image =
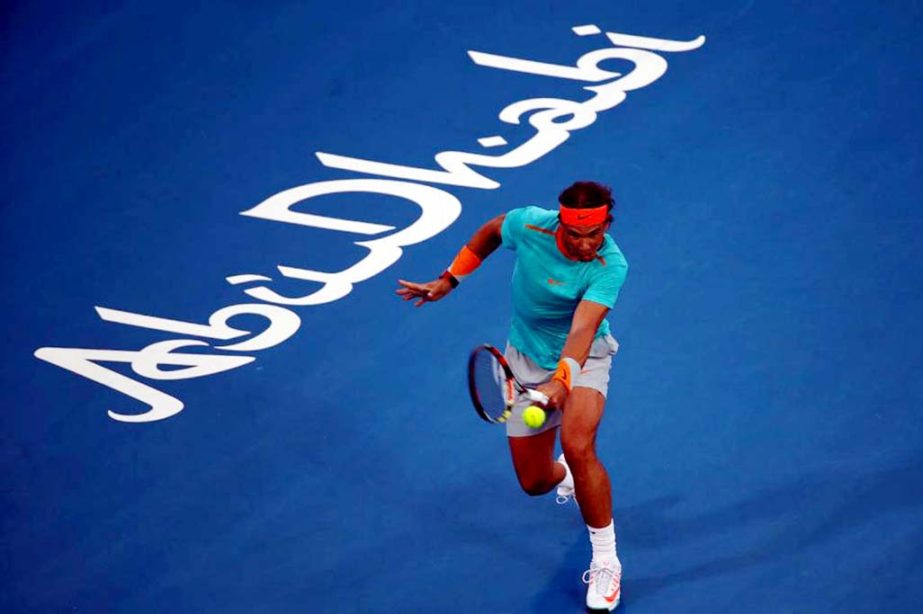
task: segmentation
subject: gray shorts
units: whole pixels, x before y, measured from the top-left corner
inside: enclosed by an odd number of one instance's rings
[[[590,388],[598,391],[605,397],[607,396],[612,358],[618,351],[618,343],[610,334],[594,340],[588,357],[581,371],[575,378],[573,386]],[[555,371],[542,368],[531,359],[512,346],[507,344],[505,356],[514,374],[525,387],[533,388],[550,380]],[[561,422],[561,411],[553,411],[548,414],[546,421],[539,429],[533,429],[525,425],[522,419],[522,411],[531,404],[526,395],[519,395],[513,408],[511,416],[506,423],[507,435],[511,437],[521,437],[532,436],[559,426]]]

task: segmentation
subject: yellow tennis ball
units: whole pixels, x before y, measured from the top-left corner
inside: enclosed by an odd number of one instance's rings
[[[524,423],[532,429],[536,429],[540,427],[544,424],[546,417],[546,412],[541,408],[533,405],[526,408],[523,412],[522,416]]]

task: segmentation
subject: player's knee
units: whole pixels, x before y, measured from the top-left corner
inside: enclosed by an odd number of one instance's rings
[[[544,479],[540,476],[528,476],[526,477],[520,477],[519,482],[522,489],[525,493],[531,496],[538,496],[546,494],[553,488],[554,484],[549,480]]]
[[[562,437],[562,447],[568,463],[571,467],[577,466],[581,466],[594,461],[596,457],[594,437],[585,436],[571,436],[569,437]]]

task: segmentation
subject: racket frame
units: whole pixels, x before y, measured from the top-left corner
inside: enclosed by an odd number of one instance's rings
[[[526,387],[517,379],[503,354],[496,348],[489,344],[482,344],[474,349],[469,356],[468,367],[468,387],[472,402],[477,413],[485,422],[496,424],[505,423],[511,415],[518,393],[526,394],[531,401],[542,406],[546,405],[550,399],[540,391]],[[502,390],[505,404],[505,408],[500,416],[493,418],[485,411],[475,384],[474,369],[474,363],[479,352],[486,350],[490,353],[499,365],[503,373],[505,389]]]

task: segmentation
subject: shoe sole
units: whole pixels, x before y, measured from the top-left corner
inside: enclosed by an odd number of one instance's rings
[[[589,612],[601,612],[612,611],[619,606],[620,602],[620,596],[611,606],[607,606],[603,608],[590,608],[588,605],[586,609]]]

